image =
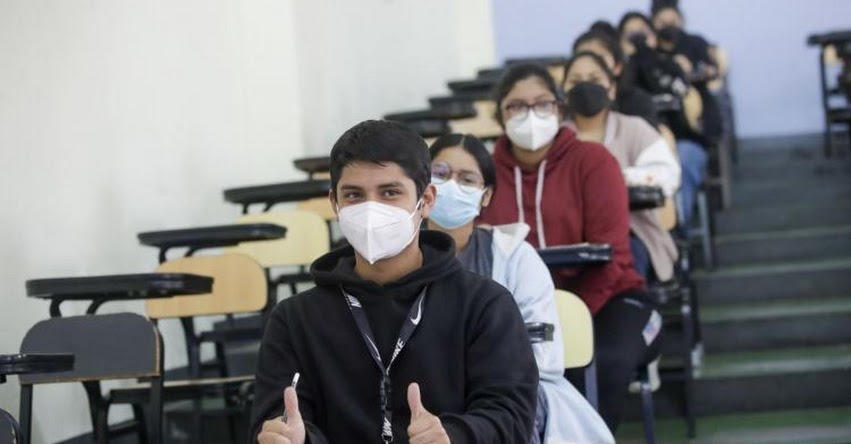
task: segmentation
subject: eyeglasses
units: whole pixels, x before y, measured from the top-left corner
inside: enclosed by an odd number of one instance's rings
[[[485,188],[484,179],[480,174],[467,170],[462,170],[454,171],[446,162],[437,162],[432,165],[432,183],[437,184],[441,184],[455,178],[461,190],[466,193],[471,194],[478,192]]]
[[[557,110],[559,102],[556,100],[543,100],[530,104],[523,102],[513,102],[503,106],[503,112],[507,118],[511,118],[521,116],[525,118],[528,114],[531,108],[538,117],[545,118],[555,114]]]

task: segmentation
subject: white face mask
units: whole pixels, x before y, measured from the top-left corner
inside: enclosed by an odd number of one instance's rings
[[[539,117],[534,111],[529,110],[525,116],[517,115],[506,122],[506,132],[508,137],[517,147],[531,151],[535,151],[542,148],[553,140],[559,129],[559,123],[557,115],[553,114],[544,118]]]
[[[396,256],[412,242],[419,228],[420,221],[413,222],[413,218],[422,201],[418,202],[413,212],[394,206],[372,201],[367,201],[357,204],[344,207],[338,211],[340,229],[348,241],[361,256],[371,264],[383,259]]]

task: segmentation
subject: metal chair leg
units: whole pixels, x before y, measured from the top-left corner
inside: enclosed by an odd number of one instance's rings
[[[109,440],[108,411],[108,406],[99,406],[97,414],[97,419],[95,427],[95,435],[97,444],[108,444]]]
[[[21,385],[20,401],[19,408],[19,426],[21,434],[20,439],[21,444],[30,444],[31,440],[32,416],[32,407],[33,385]]]
[[[705,191],[699,191],[697,196],[698,210],[700,219],[701,229],[700,231],[704,262],[704,267],[708,269],[713,269],[715,265],[714,260],[714,255],[712,241],[711,224],[709,211],[710,211],[707,198]]]
[[[145,414],[143,406],[139,404],[133,404],[132,407],[134,419],[137,423],[137,434],[140,444],[144,444],[149,442],[148,436],[148,423]]]
[[[599,407],[597,380],[596,361],[594,358],[585,370],[585,390],[586,398],[591,405],[597,411]]]
[[[688,289],[683,289],[684,293],[683,298],[684,302],[681,308],[681,316],[682,314],[684,340],[682,346],[683,372],[683,412],[686,420],[687,434],[688,438],[694,438],[696,434],[696,424],[693,406],[693,371],[692,352],[695,343],[694,338],[694,330],[692,308],[688,299]]]
[[[652,389],[649,381],[641,381],[642,406],[643,426],[644,427],[645,439],[646,444],[656,444],[655,437],[654,415],[653,408]]]
[[[149,416],[147,422],[149,427],[148,434],[150,444],[159,444],[163,442],[163,432],[162,428],[163,420],[163,381],[162,377],[156,377],[151,380],[151,389],[149,409]]]

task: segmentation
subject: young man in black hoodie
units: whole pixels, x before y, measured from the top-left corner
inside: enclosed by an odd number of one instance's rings
[[[331,199],[339,219],[341,230],[352,246],[336,250],[318,259],[310,268],[317,287],[279,303],[270,318],[260,350],[250,441],[265,444],[378,443],[445,443],[518,444],[530,441],[536,404],[538,372],[522,318],[509,292],[489,279],[464,271],[456,259],[452,238],[442,233],[418,230],[435,202],[436,190],[430,183],[430,160],[425,142],[418,134],[397,123],[368,120],[350,129],[337,141],[331,153]],[[296,389],[288,387],[298,371],[300,378]]]

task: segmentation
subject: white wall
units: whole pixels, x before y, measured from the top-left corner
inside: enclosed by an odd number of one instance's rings
[[[145,230],[226,223],[237,217],[238,207],[222,202],[221,192],[225,187],[302,178],[291,166],[292,159],[311,153],[326,153],[341,132],[358,121],[396,110],[425,106],[427,96],[444,92],[445,79],[472,75],[476,68],[494,62],[489,1],[333,0],[0,0],[0,209],[0,354],[16,352],[28,327],[47,316],[48,303],[25,298],[24,281],[33,278],[152,271],[157,251],[139,246],[134,235]],[[72,384],[36,388],[34,443],[55,442],[90,430],[82,387]],[[164,325],[168,366],[183,364],[182,337],[176,324]],[[18,388],[16,377],[0,387],[0,407],[17,414]],[[104,311],[141,310],[141,303],[106,305]],[[85,305],[69,305],[66,314],[82,314]]]
[[[356,122],[377,118],[392,111],[405,111],[427,107],[428,96],[447,94],[446,80],[474,76],[477,68],[493,65],[494,57],[489,0],[428,0],[332,0],[318,1],[302,0],[295,3],[300,87],[306,150],[317,155],[327,154],[337,137]]]
[[[739,135],[746,137],[770,136],[820,132],[823,127],[816,49],[805,46],[806,36],[812,33],[851,28],[851,2],[844,0],[679,0],[687,19],[687,28],[702,34],[728,51],[732,67],[731,86],[735,101]],[[578,0],[537,0],[529,3],[510,0],[493,0],[493,8],[496,51],[499,59],[516,56],[568,54],[573,40],[595,20],[603,18],[616,23],[624,12],[631,9],[648,11],[651,0],[620,0],[591,2]]]

